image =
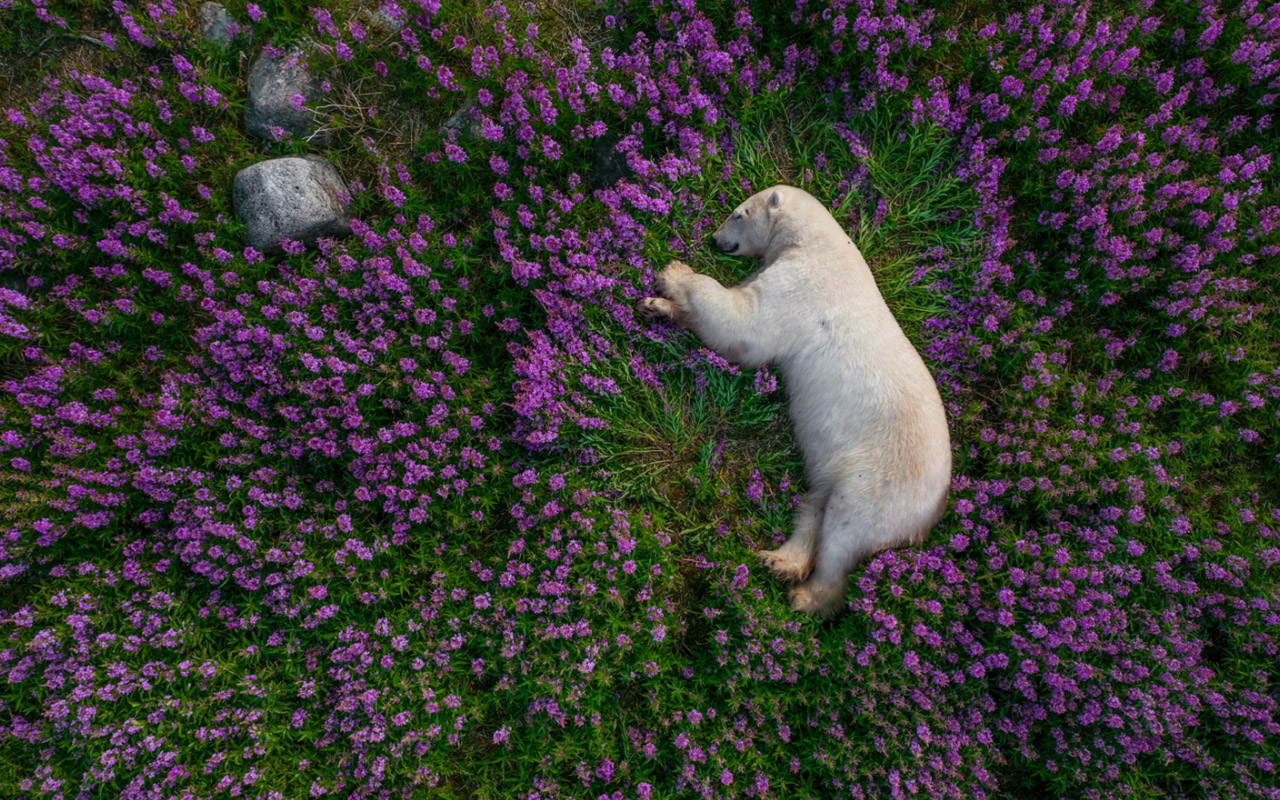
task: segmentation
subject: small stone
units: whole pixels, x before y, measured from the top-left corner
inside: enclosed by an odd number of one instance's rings
[[[478,138],[482,135],[482,127],[480,121],[474,118],[472,113],[477,104],[475,98],[469,98],[455,114],[445,121],[439,131],[440,137],[450,138],[450,131],[454,132],[457,138],[464,139],[469,138],[473,139]]]
[[[404,25],[381,5],[376,6],[368,11],[368,20],[372,29],[382,36],[390,36],[400,31]]]
[[[591,169],[586,180],[587,185],[594,190],[611,187],[620,180],[633,177],[634,171],[627,162],[625,155],[616,149],[621,139],[613,134],[606,134],[598,139],[592,149],[591,158]]]
[[[295,106],[295,98],[300,94],[306,103],[316,100],[321,95],[319,81],[304,67],[305,53],[300,49],[295,49],[276,59],[260,56],[250,69],[245,117],[246,130],[255,135],[273,142],[272,126],[277,127],[301,139],[323,145],[328,142],[328,131],[318,130],[321,122],[319,113],[305,105]]]
[[[277,158],[260,162],[237,172],[233,184],[233,202],[236,214],[245,223],[245,243],[265,253],[282,253],[281,239],[289,239],[311,245],[321,236],[339,237],[351,234],[346,208],[349,198],[347,187],[333,166],[321,156],[308,155]]]
[[[20,300],[10,297],[0,297],[0,314],[3,314],[2,307],[5,302],[26,309],[25,301],[30,299],[32,295],[32,290],[26,277],[18,274],[16,270],[10,269],[0,270],[0,292],[8,291],[21,296],[25,300]]]
[[[230,44],[239,32],[240,28],[223,6],[215,2],[206,2],[201,5],[198,14],[198,27],[203,40],[213,44],[223,46]]]

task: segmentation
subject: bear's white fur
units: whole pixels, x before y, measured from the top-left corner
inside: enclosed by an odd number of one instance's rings
[[[859,561],[878,550],[920,543],[944,511],[951,477],[951,452],[948,426],[935,380],[887,307],[859,250],[822,203],[800,188],[778,185],[747,198],[712,236],[713,245],[727,253],[764,256],[761,269],[731,289],[675,260],[656,277],[657,297],[642,298],[638,309],[647,316],[666,318],[694,332],[708,348],[730,361],[752,367],[776,362],[785,377],[795,434],[803,454],[810,489],[797,512],[792,536],[781,547],[758,554],[777,576],[797,584],[791,589],[792,609],[811,614],[831,614],[845,603],[848,574]]]

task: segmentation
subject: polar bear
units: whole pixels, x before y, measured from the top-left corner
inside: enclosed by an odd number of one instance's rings
[[[731,362],[751,367],[775,362],[785,378],[796,439],[801,449],[810,489],[797,510],[792,536],[780,547],[758,553],[766,567],[791,583],[791,608],[808,614],[829,615],[845,604],[848,574],[860,560],[882,549],[919,544],[944,512],[951,478],[951,450],[947,420],[934,379],[886,305],[859,250],[822,203],[800,188],[778,185],[751,196],[713,233],[712,244],[727,254],[764,257],[761,269],[731,289],[675,260],[656,276],[657,297],[642,297],[637,308],[646,317],[661,317],[692,331],[710,349]]]

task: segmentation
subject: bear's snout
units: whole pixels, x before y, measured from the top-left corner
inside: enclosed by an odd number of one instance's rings
[[[714,235],[713,235],[711,240],[714,247],[726,253],[730,254],[734,252],[738,249],[738,243],[728,244]]]

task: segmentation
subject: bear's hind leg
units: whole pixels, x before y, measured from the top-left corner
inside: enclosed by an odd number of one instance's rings
[[[808,578],[812,569],[817,542],[822,523],[826,497],[815,493],[811,493],[802,500],[796,513],[791,537],[777,549],[756,552],[762,563],[779,578],[791,582],[801,582]]]
[[[848,576],[854,566],[875,550],[873,533],[880,522],[875,507],[875,498],[845,486],[835,488],[826,505],[813,566],[813,572],[807,581],[791,590],[791,610],[815,616],[830,616],[840,609],[846,600]]]

